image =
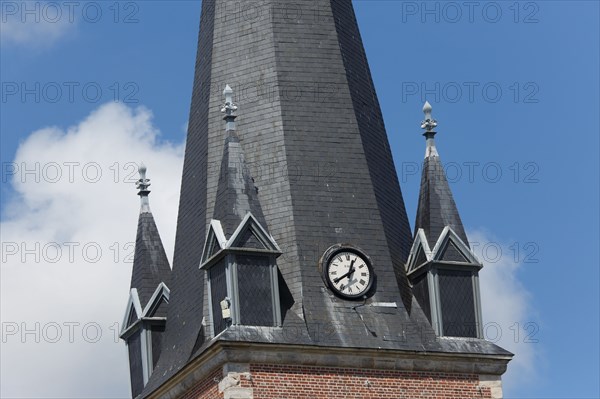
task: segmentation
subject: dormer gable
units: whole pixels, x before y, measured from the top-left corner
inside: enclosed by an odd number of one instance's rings
[[[206,238],[202,256],[201,268],[205,268],[213,264],[228,252],[231,252],[243,250],[256,253],[273,254],[277,257],[282,253],[281,250],[273,238],[267,231],[258,221],[251,212],[248,212],[229,239],[226,239],[220,221],[213,219],[210,224]]]
[[[166,305],[168,304],[170,295],[170,291],[165,283],[161,282],[157,288],[146,306],[143,311],[143,318],[152,318],[159,317],[161,318],[166,317]]]
[[[238,227],[232,235],[225,246],[228,248],[236,248],[253,249],[281,253],[281,250],[271,235],[267,231],[258,221],[254,215],[250,212],[248,212]]]
[[[128,329],[129,329],[139,320],[143,317],[143,310],[141,306],[137,289],[133,288],[130,291],[130,293],[125,312],[122,324],[121,335]]]

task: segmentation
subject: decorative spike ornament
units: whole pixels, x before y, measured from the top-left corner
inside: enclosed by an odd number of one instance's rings
[[[425,136],[428,133],[435,133],[434,129],[437,127],[437,121],[432,118],[432,108],[431,104],[427,101],[426,101],[423,108],[423,111],[425,115],[425,120],[423,120],[421,124],[421,128],[426,130]]]
[[[151,212],[149,205],[149,196],[150,192],[149,188],[151,184],[149,179],[146,178],[147,168],[143,162],[140,165],[138,170],[140,175],[140,179],[136,183],[136,187],[139,191],[138,194],[141,200],[141,208],[140,213],[147,213]]]
[[[226,121],[226,131],[235,131],[236,127],[235,124],[235,120],[237,116],[235,114],[238,108],[233,102],[233,89],[227,84],[222,94],[225,96],[225,104],[221,107],[221,112],[226,114],[223,119]]]

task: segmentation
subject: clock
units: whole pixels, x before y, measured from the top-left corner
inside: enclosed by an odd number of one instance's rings
[[[374,275],[370,259],[364,252],[355,246],[341,244],[337,244],[326,250],[319,262],[319,266],[323,274],[323,278],[330,289],[337,295],[343,298],[350,299],[355,299],[364,297],[372,287]]]

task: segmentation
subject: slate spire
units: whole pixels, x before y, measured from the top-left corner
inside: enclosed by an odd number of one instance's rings
[[[150,180],[146,178],[147,167],[142,163],[139,168],[140,178],[136,184],[141,201],[141,206],[138,225],[131,283],[131,288],[137,289],[142,309],[146,305],[161,282],[168,286],[170,282],[171,269],[155,222],[149,206]]]
[[[184,161],[173,265],[173,279],[161,357],[145,390],[149,394],[219,342],[244,340],[236,330],[255,328],[251,325],[232,325],[217,336],[212,334],[211,317],[223,310],[216,308],[227,288],[213,284],[218,268],[201,268],[210,236],[215,231],[212,219],[219,220],[224,234],[216,238],[221,251],[250,211],[260,226],[269,226],[268,233],[283,253],[276,262],[281,291],[281,331],[299,330],[298,338],[264,332],[255,342],[362,348],[431,349],[425,334],[397,335],[427,318],[414,305],[411,285],[405,269],[413,239],[383,119],[351,0],[302,0],[293,4],[301,9],[293,16],[280,0],[264,0],[257,18],[244,18],[228,0],[204,0]],[[371,260],[378,283],[368,299],[373,304],[386,303],[392,306],[384,310],[368,304],[358,307],[346,300],[336,299],[326,285],[320,265],[328,250],[341,244],[361,249]],[[221,90],[213,90],[227,82],[236,88],[237,97],[243,98],[243,117],[235,119],[233,93],[224,108],[226,115],[224,140]],[[336,327],[326,338],[320,333],[324,325]],[[251,164],[255,183],[247,170]],[[451,352],[456,349],[435,342]]]
[[[427,101],[423,108],[425,118],[420,127],[425,130],[426,146],[425,158],[423,164],[419,200],[415,225],[415,237],[419,229],[423,229],[430,247],[433,248],[445,227],[449,226],[467,246],[468,242],[460,216],[447,180],[435,143],[437,121],[432,118],[432,107]]]
[[[233,91],[228,84],[223,93],[226,100],[221,110],[225,114],[224,119],[226,123],[225,128],[225,140],[218,184],[217,193],[213,215],[213,219],[220,221],[225,234],[230,237],[249,211],[261,225],[266,228],[266,224],[261,206],[258,199],[258,189],[255,185],[254,180],[250,175],[249,169],[246,163],[244,152],[236,132],[235,120],[237,116],[235,114],[238,108],[233,102]]]

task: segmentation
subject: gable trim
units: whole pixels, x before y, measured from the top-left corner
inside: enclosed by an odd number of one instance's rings
[[[219,251],[225,248],[227,241],[220,221],[212,219],[209,225],[208,232],[206,236],[202,254],[201,259],[201,264],[205,263],[210,259],[214,249],[213,245],[215,238],[219,246]]]
[[[136,324],[143,316],[143,312],[139,298],[138,292],[136,288],[131,289],[122,324],[121,332],[121,336],[129,329],[128,322],[130,318],[132,312],[134,311],[137,319],[137,321],[132,324],[132,326]]]
[[[419,260],[418,259],[419,251],[422,250],[428,262],[433,259],[433,254],[429,246],[424,230],[420,227],[417,231],[415,239],[413,242],[406,265],[406,270],[408,274],[409,274],[420,268],[420,265],[415,263]]]
[[[160,302],[163,297],[166,301],[168,303],[170,295],[170,290],[164,282],[161,282],[157,287],[155,291],[150,299],[147,304],[142,313],[142,317],[146,318],[152,316],[149,316],[156,308]]]
[[[246,231],[250,230],[262,244],[266,250],[275,251],[281,253],[281,250],[273,238],[257,220],[251,212],[248,212],[228,241],[227,240],[226,248],[236,248],[241,238]]]
[[[464,256],[466,260],[464,263],[470,263],[474,264],[481,265],[481,263],[473,253],[469,247],[460,238],[454,231],[453,229],[448,226],[446,226],[442,232],[436,243],[432,252],[432,260],[436,261],[440,260],[445,250],[451,241],[462,255]]]
[[[418,229],[417,233],[410,252],[406,265],[406,269],[407,275],[416,275],[415,273],[425,267],[425,264],[417,264],[419,257],[419,251],[423,251],[427,259],[427,263],[434,262],[442,264],[446,264],[470,266],[474,266],[481,268],[483,265],[474,254],[467,244],[462,241],[460,237],[456,234],[452,228],[446,226],[440,235],[433,249],[431,250],[428,243],[426,235],[423,229]],[[441,260],[445,250],[451,242],[456,248],[465,258],[465,262],[453,262]]]

